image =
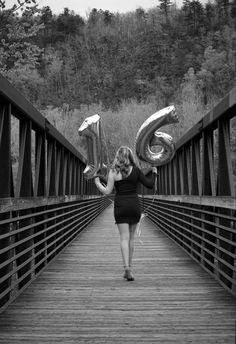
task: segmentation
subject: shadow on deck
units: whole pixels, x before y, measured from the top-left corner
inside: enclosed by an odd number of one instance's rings
[[[143,246],[136,240],[134,263],[135,282],[124,281],[119,242],[119,236],[113,220],[113,210],[110,206],[66,249],[59,256],[0,316],[0,344],[24,344],[46,344],[61,343],[65,344],[96,343],[139,343],[216,344],[235,344],[235,299],[227,292],[184,252],[159,230],[146,218],[141,224]]]

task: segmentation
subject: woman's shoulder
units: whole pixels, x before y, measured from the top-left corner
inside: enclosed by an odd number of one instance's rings
[[[133,165],[132,168],[130,175],[132,177],[139,178],[140,171],[139,167],[138,167],[135,165]]]

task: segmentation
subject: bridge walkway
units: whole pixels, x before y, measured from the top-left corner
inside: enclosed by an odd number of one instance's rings
[[[110,206],[60,254],[32,284],[0,315],[0,344],[60,344],[104,343],[111,344],[123,343],[136,344],[147,343],[168,344],[172,343],[183,344],[191,343],[196,344],[235,344],[235,320],[236,316],[235,299],[225,290],[172,241],[152,224],[148,218],[144,219],[141,226],[143,246],[136,237],[134,264],[135,281],[129,282],[123,279],[122,263],[119,245],[119,236],[113,220],[113,210]]]

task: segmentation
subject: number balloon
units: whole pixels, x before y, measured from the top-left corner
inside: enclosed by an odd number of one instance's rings
[[[169,162],[173,157],[175,153],[175,145],[172,137],[165,133],[159,132],[156,130],[165,125],[178,122],[178,117],[176,114],[175,108],[173,105],[160,110],[155,113],[148,118],[142,125],[138,131],[136,138],[135,145],[136,153],[139,159],[149,163],[153,166],[160,166],[164,164]],[[155,150],[155,146],[160,146],[161,150],[157,152]]]
[[[90,179],[96,177],[98,172],[104,170],[105,166],[103,164],[103,158],[104,154],[103,153],[101,133],[100,116],[97,114],[86,118],[78,130],[79,135],[86,137],[87,149],[87,165],[83,173],[84,173],[86,179]]]

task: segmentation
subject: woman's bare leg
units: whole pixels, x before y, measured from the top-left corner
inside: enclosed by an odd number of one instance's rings
[[[120,236],[120,245],[122,256],[124,267],[127,268],[129,267],[129,240],[130,234],[129,229],[129,225],[125,223],[121,224],[117,224],[119,230]]]

